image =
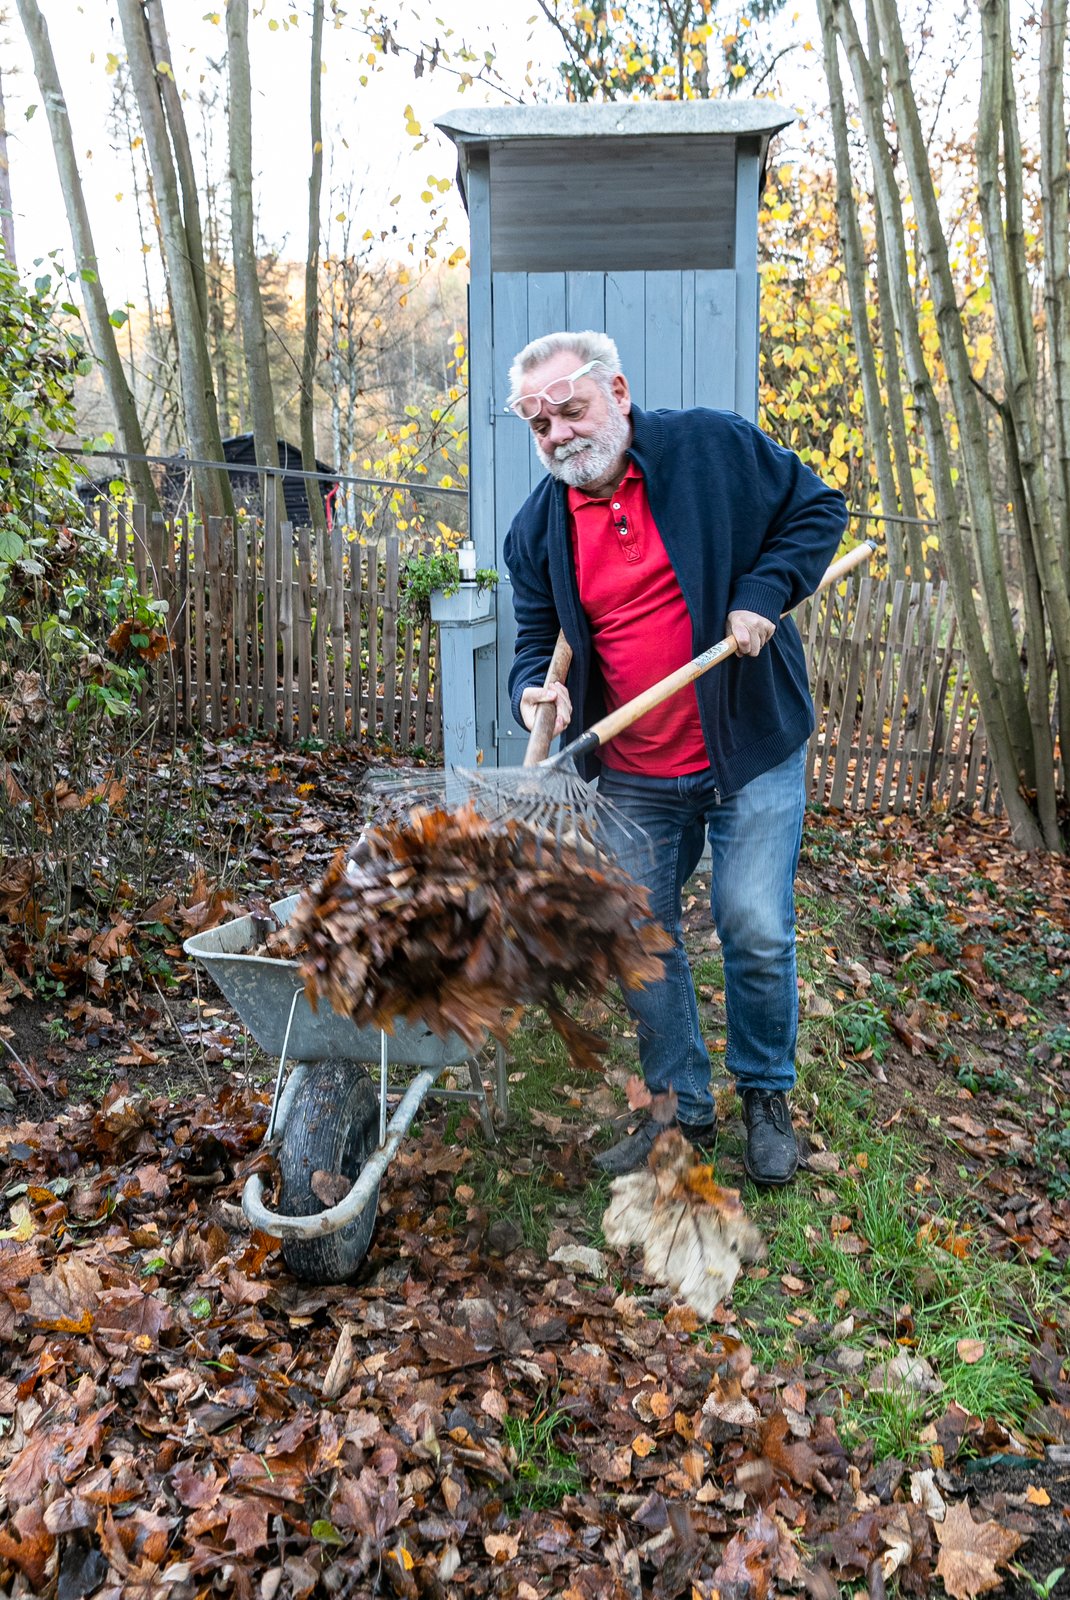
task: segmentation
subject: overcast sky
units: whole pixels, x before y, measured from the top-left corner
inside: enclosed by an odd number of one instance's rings
[[[358,233],[397,226],[403,236],[426,225],[428,208],[419,198],[429,178],[453,178],[454,147],[431,127],[434,117],[454,104],[505,104],[507,96],[480,84],[461,93],[458,79],[439,69],[414,79],[412,56],[391,57],[377,73],[366,65],[367,37],[357,30],[360,7],[352,6],[345,26],[325,31],[324,119],[326,159],[323,217],[327,227],[334,211],[327,185],[348,180],[363,188]],[[121,31],[108,0],[40,0],[50,31],[82,167],[106,294],[113,307],[142,299],[143,265],[134,209],[129,149],[108,131],[108,115],[116,80],[107,70],[109,53],[124,55]],[[256,187],[260,232],[267,245],[296,260],[304,257],[309,155],[307,1],[254,0],[251,40]],[[3,52],[18,261],[23,270],[58,246],[70,260],[69,238],[48,132],[21,27],[13,12]],[[551,82],[559,55],[555,37],[530,0],[442,0],[436,5],[412,5],[399,23],[398,37],[416,43],[437,33],[449,49],[445,28],[462,18],[464,38],[481,50],[493,44],[504,83],[528,100],[537,93],[524,83],[529,59],[535,84]],[[225,28],[210,21],[209,0],[165,0],[177,81],[188,94],[187,115],[193,135],[201,124],[200,92],[220,97],[212,121],[215,175],[226,190],[225,71],[213,71],[225,58]],[[803,42],[815,39],[811,0],[778,26],[798,47],[782,69],[781,99],[803,111],[820,104],[823,90],[818,51],[803,52]],[[435,199],[447,214],[449,245],[468,245],[467,222],[454,187]],[[432,138],[421,151],[406,130],[407,105]]]

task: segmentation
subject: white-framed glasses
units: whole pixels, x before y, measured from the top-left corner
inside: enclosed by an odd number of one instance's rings
[[[532,421],[537,417],[543,403],[558,407],[568,403],[574,396],[576,381],[587,374],[595,365],[606,365],[599,358],[589,361],[567,376],[553,381],[545,388],[537,393],[521,396],[507,404],[506,409],[525,421]]]

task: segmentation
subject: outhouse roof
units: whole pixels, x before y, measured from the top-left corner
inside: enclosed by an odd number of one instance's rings
[[[770,100],[728,98],[711,100],[673,101],[621,101],[587,104],[566,103],[494,106],[461,106],[445,111],[434,124],[457,142],[485,142],[517,138],[549,138],[716,134],[736,137],[770,135],[793,122],[794,114]]]
[[[679,102],[623,101],[589,104],[566,103],[493,106],[457,106],[436,117],[434,125],[457,144],[462,190],[467,188],[468,153],[471,148],[518,140],[599,139],[711,135],[726,138],[759,138],[762,163],[771,137],[794,120],[794,114],[772,100],[727,98]]]

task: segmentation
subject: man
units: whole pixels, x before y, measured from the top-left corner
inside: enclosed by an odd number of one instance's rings
[[[556,730],[576,738],[588,725],[731,632],[739,652],[624,732],[600,753],[599,793],[647,831],[653,846],[652,866],[621,860],[650,887],[653,913],[674,938],[662,981],[625,997],[636,1019],[642,1072],[651,1091],[676,1090],[678,1126],[694,1143],[708,1142],[715,1130],[710,1062],[700,1029],[694,986],[681,936],[681,893],[709,837],[712,855],[712,909],[724,956],[728,1067],[737,1080],[747,1129],[746,1170],[758,1184],[788,1183],[799,1164],[787,1097],[793,1085],[798,1012],[793,892],[804,814],[806,743],[814,723],[802,644],[794,623],[780,617],[815,589],[846,527],[846,504],[796,457],[737,414],[702,409],[644,412],[633,406],[614,342],[605,334],[559,332],[534,340],[519,353],[510,371],[511,409],[530,426],[547,475],[517,513],[504,544],[518,631],[510,684],[514,715],[530,728],[539,702],[556,702]],[[647,1116],[596,1161],[614,1176],[643,1166],[661,1126]],[[541,688],[560,627],[574,651],[568,684]]]

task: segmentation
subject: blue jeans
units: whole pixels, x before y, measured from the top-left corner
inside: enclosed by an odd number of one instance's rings
[[[602,768],[598,793],[646,831],[653,849],[645,861],[618,831],[608,828],[605,839],[622,866],[650,889],[652,913],[673,938],[662,981],[624,994],[636,1022],[643,1079],[654,1093],[675,1088],[680,1121],[701,1124],[713,1117],[710,1059],[700,1031],[695,989],[681,933],[681,893],[699,861],[708,830],[712,859],[711,909],[723,952],[727,1022],[726,1064],[741,1090],[788,1091],[794,1086],[798,1007],[795,947],[794,880],[798,862],[805,805],[805,744],[779,765],[722,801],[707,770],[673,779],[640,776]]]

